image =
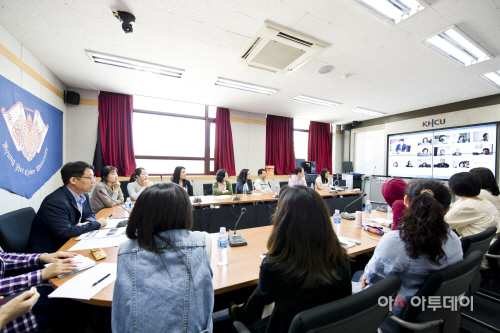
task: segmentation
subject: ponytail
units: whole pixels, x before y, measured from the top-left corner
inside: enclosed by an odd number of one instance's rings
[[[405,242],[405,249],[410,258],[414,260],[419,258],[423,255],[428,255],[431,263],[438,265],[440,260],[446,256],[443,247],[443,243],[448,239],[448,226],[444,219],[444,210],[449,207],[451,200],[451,195],[448,189],[440,182],[433,180],[418,180],[410,183],[407,192],[409,203],[404,215],[399,219],[403,224],[399,227],[401,239]]]
[[[145,168],[140,167],[138,168],[134,169],[136,170],[131,174],[129,181],[129,183],[135,182],[136,181],[138,176],[140,176],[140,175],[144,169]]]

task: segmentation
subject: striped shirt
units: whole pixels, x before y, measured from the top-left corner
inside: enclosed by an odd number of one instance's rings
[[[11,277],[5,277],[5,272],[13,270],[33,268],[40,268],[40,263],[39,259],[42,254],[28,254],[8,253],[0,251],[0,295],[4,296],[36,286],[42,282],[42,270],[40,269],[24,274]],[[13,332],[31,332],[36,331],[38,325],[35,317],[31,311],[22,316],[13,320],[5,325],[2,330],[2,333]]]

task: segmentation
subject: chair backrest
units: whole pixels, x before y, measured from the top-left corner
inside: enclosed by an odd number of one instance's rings
[[[120,181],[120,187],[122,191],[124,198],[125,201],[129,196],[128,190],[127,188],[129,181]]]
[[[416,300],[413,307],[411,300],[407,300],[402,315],[403,320],[416,323],[424,321],[444,319],[443,327],[437,330],[437,332],[459,332],[461,314],[460,316],[459,306],[454,309],[449,307],[445,308],[443,306],[446,301],[443,297],[452,297],[452,299],[448,299],[447,304],[456,304],[461,296],[468,292],[471,283],[480,265],[483,255],[480,251],[474,251],[463,261],[434,272],[429,275],[415,296],[420,300],[420,305]],[[438,296],[441,307],[433,308],[429,307],[429,296]],[[426,303],[423,312],[422,305],[424,298]]]
[[[500,274],[500,259],[488,258],[489,264],[492,271],[496,274]],[[500,255],[500,236],[490,247],[488,253],[489,254],[496,255]]]
[[[32,222],[36,214],[35,210],[31,207],[27,207],[0,216],[0,245],[5,252],[28,253],[27,246],[30,233]]]
[[[463,254],[467,253],[468,250],[471,244],[471,239],[467,237],[464,237],[460,238],[461,243],[463,252]]]
[[[280,188],[286,185],[288,185],[288,181],[284,181],[286,182],[279,182],[280,186]]]
[[[213,195],[213,189],[212,184],[203,184],[203,187],[204,195]]]
[[[382,322],[389,312],[389,301],[386,306],[379,306],[379,297],[394,297],[397,293],[401,285],[401,281],[399,277],[395,276],[391,276],[358,293],[330,303],[324,304],[297,314],[292,321],[289,332],[291,333],[308,332],[342,332],[351,333],[364,332],[376,332]]]
[[[235,195],[236,193],[236,184],[234,183],[231,184],[232,188],[232,191]]]
[[[496,227],[489,227],[484,231],[478,234],[464,237],[470,239],[471,243],[467,250],[464,254],[464,259],[471,253],[477,250],[482,251],[483,255],[487,253],[491,242],[496,233]]]

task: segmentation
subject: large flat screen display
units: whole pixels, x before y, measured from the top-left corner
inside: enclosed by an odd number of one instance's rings
[[[485,124],[475,126],[454,128],[392,135],[388,136],[388,167],[387,165],[388,175],[392,177],[449,179],[455,173],[467,171],[476,167],[485,167],[491,169],[494,175],[496,170],[497,138],[497,124]]]

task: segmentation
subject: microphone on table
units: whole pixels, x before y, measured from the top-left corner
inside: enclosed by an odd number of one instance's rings
[[[229,233],[229,246],[234,247],[247,245],[247,243],[243,237],[238,233],[236,233],[236,228],[241,218],[246,211],[246,208],[241,208],[241,212],[239,217],[235,225],[233,233]]]
[[[131,212],[127,209],[124,207],[114,199],[102,190],[99,190],[100,193],[104,195],[115,203],[120,207],[130,214]],[[124,227],[127,225],[128,221],[128,219],[123,221],[122,221],[117,224],[117,227]]]
[[[347,213],[346,212],[346,208],[353,204],[353,203],[368,195],[365,193],[364,192],[361,196],[350,203],[344,208],[344,212],[342,213],[341,214],[341,218],[343,218],[349,220],[354,220],[355,218],[355,216],[351,214]]]
[[[160,178],[162,183],[163,183],[162,174],[160,174]]]
[[[193,203],[201,203],[202,201],[202,200],[198,195],[197,191],[194,187],[194,180],[192,186],[195,192],[195,194],[194,198]]]

